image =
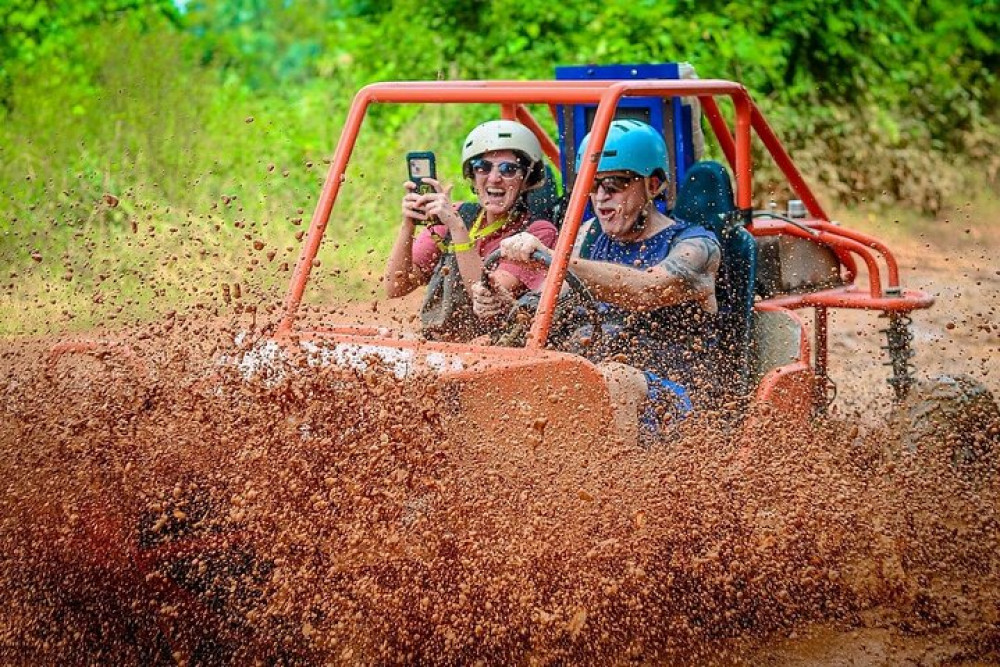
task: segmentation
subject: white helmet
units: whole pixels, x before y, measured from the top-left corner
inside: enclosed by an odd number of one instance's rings
[[[543,155],[540,143],[534,133],[525,126],[513,120],[495,120],[483,123],[474,128],[465,139],[462,150],[462,171],[466,178],[472,179],[471,160],[487,152],[502,150],[511,150],[517,153],[524,159],[526,168],[525,189],[533,189],[543,185],[545,178]]]

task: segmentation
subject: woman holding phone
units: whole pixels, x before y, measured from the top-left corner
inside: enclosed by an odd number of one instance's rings
[[[423,332],[430,339],[468,340],[492,330],[521,293],[541,288],[546,269],[502,261],[484,277],[483,261],[507,237],[526,231],[551,249],[558,233],[551,221],[533,219],[526,202],[527,193],[544,185],[545,173],[540,142],[530,130],[516,121],[499,120],[483,123],[472,130],[462,144],[462,170],[477,198],[477,202],[452,203],[450,187],[431,177],[422,177],[422,184],[430,185],[430,191],[421,193],[413,181],[407,181],[401,207],[402,222],[386,266],[385,281],[387,294],[391,299],[408,294],[420,285],[430,284],[421,312]]]

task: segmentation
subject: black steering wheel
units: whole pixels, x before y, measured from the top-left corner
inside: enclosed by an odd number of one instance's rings
[[[549,339],[549,346],[558,347],[561,339],[572,333],[573,323],[581,319],[579,312],[581,305],[586,312],[586,319],[595,326],[595,331],[599,331],[598,312],[594,306],[596,302],[588,288],[571,269],[567,266],[565,280],[570,289],[568,293],[559,297],[556,303]],[[504,326],[491,335],[491,344],[509,347],[523,347],[526,341],[528,332],[540,302],[540,295],[530,290],[516,300],[507,316]],[[482,280],[486,283],[488,273],[497,267],[501,259],[501,252],[498,248],[484,259]],[[536,250],[531,255],[532,260],[550,268],[552,263],[552,256],[548,251]]]

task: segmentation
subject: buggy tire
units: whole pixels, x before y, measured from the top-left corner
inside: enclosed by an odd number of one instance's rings
[[[984,466],[987,470],[994,468],[996,455],[1000,450],[1000,410],[991,392],[981,383],[966,375],[943,375],[918,381],[900,405],[893,421],[900,439],[900,450],[909,454],[940,452],[945,455],[953,466],[963,468]]]

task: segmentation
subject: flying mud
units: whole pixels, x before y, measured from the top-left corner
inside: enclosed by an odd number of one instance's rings
[[[936,295],[939,303],[914,321],[916,364],[923,376],[971,377],[994,393],[976,420],[941,430],[889,419],[890,390],[878,365],[879,323],[867,313],[838,313],[831,323],[831,376],[838,381],[838,400],[816,430],[785,433],[762,414],[749,438],[713,413],[692,418],[644,449],[609,438],[564,443],[533,421],[522,440],[461,437],[447,415],[448,397],[432,376],[403,382],[384,372],[295,367],[251,380],[218,360],[232,354],[237,332],[255,327],[244,318],[227,326],[189,315],[166,313],[160,323],[106,336],[124,343],[58,356],[51,351],[65,339],[4,340],[0,350],[0,664],[510,664],[994,664],[1000,661],[1000,487],[995,400],[1000,387],[1000,276],[992,259],[1000,242],[977,229],[975,234],[934,236],[905,246],[911,283]],[[381,308],[341,305],[338,315],[395,325],[414,319]],[[928,409],[917,400],[910,417],[948,417],[951,403]]]
[[[6,664],[478,663],[786,664],[822,661],[816,642],[868,663],[911,656],[931,664],[981,664],[1000,661],[1000,482],[992,459],[957,467],[945,447],[929,438],[903,446],[900,432],[867,416],[840,411],[811,433],[781,432],[763,416],[749,441],[708,414],[687,421],[661,442],[643,448],[614,441],[557,442],[543,433],[524,441],[458,441],[442,413],[447,400],[431,377],[403,383],[385,372],[287,367],[279,374],[247,381],[237,370],[210,361],[230,346],[235,331],[192,321],[172,322],[125,335],[130,346],[52,357],[50,342],[7,342],[2,353],[0,437],[0,596],[0,661]],[[982,423],[981,439],[998,439],[999,422]]]

